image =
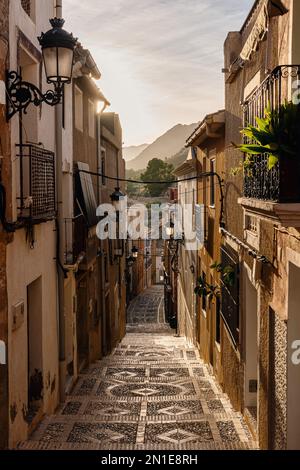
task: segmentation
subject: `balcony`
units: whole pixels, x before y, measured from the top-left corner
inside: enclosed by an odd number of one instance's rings
[[[56,218],[55,176],[55,158],[54,153],[34,145],[17,145],[17,156],[20,162],[20,178],[18,202],[18,220],[30,220],[36,223]]]
[[[245,175],[244,184],[244,197],[277,203],[291,203],[300,202],[300,195],[299,174],[293,168],[294,162],[281,162],[271,170],[268,170],[267,163],[267,156],[261,155],[256,157],[250,174]],[[244,126],[251,125],[256,126],[256,118],[264,117],[264,111],[269,106],[273,109],[277,109],[286,101],[291,101],[291,91],[297,95],[299,89],[300,71],[300,65],[289,66],[278,66],[253,93],[243,105],[244,115]]]
[[[284,158],[271,170],[267,169],[268,155],[260,155],[254,158],[254,162],[249,173],[244,176],[244,190],[243,197],[239,199],[239,203],[244,207],[246,213],[253,213],[262,214],[279,222],[286,227],[300,227],[300,187],[299,183],[300,177],[300,148],[299,150],[299,158]],[[287,101],[291,101],[292,97],[299,99],[300,65],[278,66],[251,95],[243,105],[244,115],[244,126],[251,125],[256,126],[256,117],[264,117],[264,111],[269,106],[272,110],[277,109]],[[245,142],[249,143],[246,138]]]

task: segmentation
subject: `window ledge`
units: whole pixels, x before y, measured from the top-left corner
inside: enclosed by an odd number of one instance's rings
[[[243,198],[239,198],[238,203],[247,211],[273,219],[281,224],[286,227],[300,228],[300,203],[279,203],[268,201],[264,201],[256,199]]]

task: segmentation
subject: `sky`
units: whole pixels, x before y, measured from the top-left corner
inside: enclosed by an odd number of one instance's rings
[[[124,145],[135,145],[150,143],[170,128],[179,123],[188,124],[201,121],[206,114],[211,113],[223,107],[224,88],[223,83],[224,77],[221,71],[223,67],[223,44],[228,32],[240,29],[253,3],[254,0],[84,0],[63,0],[63,15],[66,21],[65,28],[79,38],[84,48],[90,50],[102,74],[98,85],[111,104],[109,110],[119,113],[122,125]]]

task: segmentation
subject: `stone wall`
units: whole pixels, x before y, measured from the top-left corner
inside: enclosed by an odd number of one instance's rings
[[[260,281],[260,296],[258,304],[259,332],[259,388],[258,393],[259,399],[258,434],[261,449],[273,448],[284,448],[286,443],[286,326],[284,322],[287,310],[287,277],[285,255],[286,248],[291,242],[292,238],[287,236],[282,242],[276,234],[276,224],[265,216],[260,218],[260,238],[258,251],[273,263],[263,266]],[[233,147],[232,142],[236,144],[241,142],[240,128],[243,124],[243,113],[240,103],[245,100],[244,89],[256,75],[261,83],[269,72],[279,64],[289,63],[290,13],[282,16],[271,18],[268,33],[264,41],[260,42],[258,50],[252,54],[251,59],[236,74],[232,79],[226,73],[225,98],[226,115],[225,194],[225,211],[226,229],[240,240],[244,241],[244,222],[243,207],[237,202],[243,193],[243,174],[233,176],[231,170],[242,162],[242,154]],[[222,335],[224,350],[223,354],[224,388],[230,397],[235,407],[243,410],[244,383],[243,379],[244,359],[243,343],[247,332],[241,328],[241,341],[237,353],[231,343],[224,326]],[[254,24],[258,9],[254,12],[242,30],[241,34],[237,32],[229,33],[225,43],[225,66],[227,70],[238,56]],[[246,252],[241,249],[239,255],[241,263],[250,266]],[[245,313],[242,308],[240,312],[240,324],[244,325]],[[290,9],[292,1],[286,0],[285,5]],[[274,308],[275,313],[270,314],[270,305]]]
[[[273,450],[285,450],[287,442],[287,323],[283,321],[272,310],[270,313],[270,379],[271,383],[270,412],[270,448]]]

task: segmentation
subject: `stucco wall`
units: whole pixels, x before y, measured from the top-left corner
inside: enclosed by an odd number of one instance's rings
[[[288,281],[287,248],[292,245],[295,251],[299,253],[299,230],[284,228],[285,233],[278,233],[278,224],[264,214],[260,214],[259,219],[260,234],[257,248],[259,253],[267,258],[271,263],[263,265],[259,278],[258,319],[259,356],[258,360],[259,378],[258,400],[259,404],[258,429],[260,447],[265,449],[269,447],[278,448],[278,443],[281,439],[281,447],[285,446],[286,413],[284,409],[286,400],[284,390],[286,378],[286,356],[279,352],[286,349],[284,329],[288,310]],[[244,90],[252,79],[257,75],[260,82],[279,64],[297,63],[297,43],[299,46],[299,33],[295,27],[296,17],[292,16],[298,12],[299,5],[292,0],[282,1],[290,11],[286,15],[275,17],[270,20],[269,31],[264,41],[260,42],[258,50],[252,54],[251,59],[225,87],[226,119],[225,165],[226,179],[225,199],[226,215],[226,229],[241,240],[245,242],[243,210],[237,199],[243,194],[243,175],[232,176],[231,169],[237,167],[242,158],[242,154],[234,149],[230,142],[238,143],[242,140],[239,131],[242,126],[242,109],[239,103],[245,100]],[[243,330],[244,320],[244,312],[241,308],[241,340],[238,354],[235,354],[234,349],[223,333],[224,345],[223,365],[224,371],[224,387],[237,408],[243,408],[243,380],[239,377],[243,373],[244,351],[244,342],[247,331]],[[237,57],[250,32],[255,20],[257,11],[241,33],[230,33],[225,43],[225,67],[228,68]],[[245,250],[237,248],[241,262],[247,263],[252,271],[253,264]],[[277,371],[279,362],[281,373]],[[274,361],[278,364],[272,368]],[[271,398],[273,405],[269,406]],[[229,74],[225,74],[226,80]]]
[[[55,226],[52,221],[35,227],[36,244],[34,249],[30,249],[26,240],[25,230],[20,230],[15,233],[14,240],[7,248],[7,272],[9,319],[9,334],[10,356],[9,364],[10,416],[10,446],[15,445],[18,440],[26,439],[28,430],[27,415],[28,386],[27,381],[28,367],[27,310],[27,286],[41,276],[42,280],[42,329],[39,333],[41,336],[43,355],[42,359],[43,367],[44,394],[43,399],[43,412],[49,414],[53,413],[58,403],[58,349],[57,312],[56,269],[55,255],[56,250],[53,232]],[[12,306],[21,301],[24,301],[24,321],[17,330],[13,331]]]

